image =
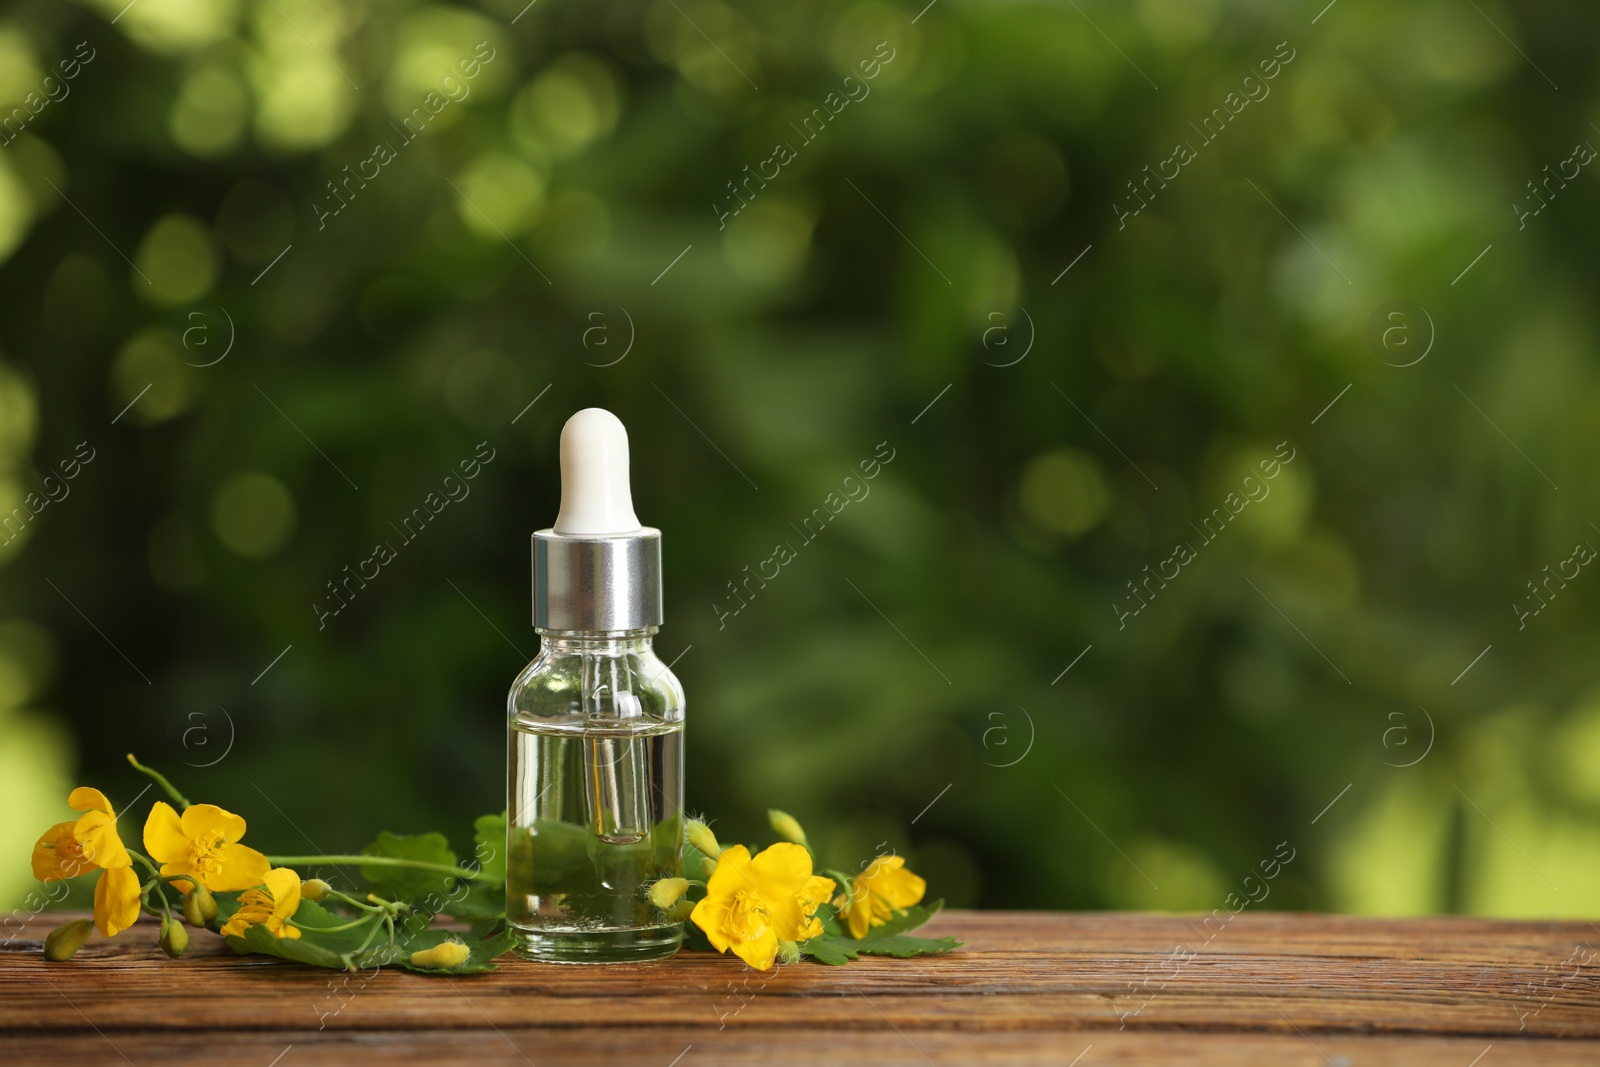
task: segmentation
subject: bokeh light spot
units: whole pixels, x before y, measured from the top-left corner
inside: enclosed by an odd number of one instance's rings
[[[137,269],[131,280],[134,291],[147,298],[172,306],[191,302],[208,292],[216,279],[218,264],[211,240],[204,226],[190,216],[174,214],[160,219],[143,238],[134,258]]]
[[[232,476],[220,485],[213,496],[211,507],[212,527],[220,541],[231,551],[246,558],[259,559],[273,555],[287,543],[295,528],[296,514],[293,499],[283,482],[269,474],[259,471],[243,471]]]
[[[1024,516],[1044,532],[1056,535],[1075,537],[1089,530],[1105,516],[1111,502],[1111,495],[1097,462],[1088,454],[1076,449],[1059,449],[1043,453],[1030,461],[1022,477],[1019,493],[1019,503]]]

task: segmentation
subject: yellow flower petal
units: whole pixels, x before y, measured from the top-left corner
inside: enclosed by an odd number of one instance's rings
[[[924,880],[908,870],[903,870],[905,861],[901,855],[876,858],[862,876],[861,881],[867,885],[873,895],[881,898],[892,908],[906,908],[920,902],[927,886]]]
[[[822,922],[813,915],[806,922],[801,929],[800,935],[792,940],[799,942],[807,941],[822,934],[824,929]]]
[[[858,878],[853,888],[850,899],[845,906],[845,911],[851,936],[860,940],[869,932],[871,923],[870,893]]]
[[[256,901],[249,890],[240,896],[238,908],[219,931],[222,936],[245,936],[249,927],[264,922],[269,907]]]
[[[731,941],[725,932],[728,918],[729,905],[725,898],[713,898],[709,895],[696,904],[689,918],[706,934],[709,941],[718,952],[727,952]]]
[[[273,916],[280,925],[292,917],[298,909],[302,894],[302,884],[299,875],[291,868],[278,868],[268,871],[264,876],[264,882],[274,901]],[[279,930],[278,937],[289,936]],[[241,850],[250,851],[242,846],[235,846]],[[297,929],[292,936],[298,936]]]
[[[812,876],[812,857],[803,846],[788,842],[780,842],[769,847],[751,860],[748,873],[749,887],[767,901],[788,898],[800,892]]]
[[[73,833],[76,824],[73,820],[53,825],[43,834],[34,847],[32,855],[32,869],[35,878],[41,881],[55,881],[79,876],[94,869],[94,864],[83,856],[81,847]]]
[[[222,935],[243,937],[251,926],[262,925],[278,939],[299,939],[302,933],[287,922],[298,909],[302,895],[302,883],[297,873],[290,868],[277,868],[263,873],[261,886],[246,889],[240,896],[238,909],[221,930]]]
[[[73,810],[81,812],[97,811],[110,815],[115,814],[108,800],[101,791],[92,787],[76,787],[69,796],[68,803]]]
[[[96,888],[94,908],[95,925],[105,937],[113,936],[132,925],[137,920],[140,910],[139,877],[129,868],[114,868],[103,871]]]
[[[750,861],[750,854],[744,845],[735,845],[724,849],[718,858],[718,863],[708,882],[707,899],[731,897],[733,893],[745,886],[746,874]]]
[[[821,876],[811,876],[800,892],[800,896],[808,911],[814,910],[816,906],[829,899],[836,888],[836,884],[833,879]]]
[[[101,868],[131,868],[132,861],[118,834],[114,815],[100,810],[93,810],[82,816],[76,823],[74,835],[82,848],[85,858]]]
[[[243,818],[212,804],[192,804],[181,816],[182,833],[192,841],[202,841],[213,835],[222,842],[231,843],[239,841],[245,833],[246,824]]]
[[[779,941],[799,941],[820,933],[820,924],[814,917],[815,910],[834,890],[834,881],[813,875],[810,852],[796,844],[785,842],[770,847],[752,859],[746,847],[737,845],[724,849],[708,882],[707,895],[695,907],[690,917],[719,951],[731,950],[751,966],[763,970],[771,968],[777,955]]]
[[[733,952],[754,969],[764,971],[772,967],[776,957],[779,937],[770,929],[766,929],[758,938],[733,945]]]
[[[878,856],[872,860],[860,877],[864,881],[870,884],[875,880],[886,873],[899,869],[904,863],[903,857],[896,855]]]
[[[269,872],[270,864],[262,853],[243,845],[229,844],[216,850],[216,856],[220,864],[214,872],[196,870],[206,888],[213,891],[234,891],[247,889],[262,884]],[[299,896],[299,882],[296,876],[295,887],[296,901]]]
[[[192,851],[189,839],[184,835],[179,817],[173,808],[163,800],[154,804],[145,824],[143,838],[147,850],[156,861],[164,865],[178,863],[188,859]]]
[[[904,857],[896,855],[876,857],[854,882],[850,896],[842,911],[847,919],[853,937],[863,938],[871,928],[886,923],[897,909],[909,908],[921,901],[926,888],[925,880],[904,868]]]

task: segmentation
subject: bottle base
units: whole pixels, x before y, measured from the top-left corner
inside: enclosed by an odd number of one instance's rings
[[[626,930],[594,930],[542,931],[513,926],[514,950],[521,957],[541,962],[578,964],[639,962],[670,957],[678,951],[683,941],[682,925],[668,926]]]

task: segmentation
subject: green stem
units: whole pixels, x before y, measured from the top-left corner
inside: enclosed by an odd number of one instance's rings
[[[130,849],[127,850],[130,857],[144,866],[155,879],[159,880],[164,877],[152,861],[140,853]]]
[[[159,772],[140,763],[131,752],[125,755],[129,763],[137,770],[147,775],[161,787],[175,803],[179,805],[180,810],[185,810],[191,806],[191,802],[179,792],[166,777]]]
[[[332,933],[354,928],[363,924],[371,922],[380,912],[374,912],[347,923],[330,927],[319,927],[307,925],[290,920],[291,924],[300,930],[317,933]]]
[[[327,896],[367,912],[375,914],[383,912],[385,909],[380,906],[361,901],[330,887],[327,891]]]
[[[347,970],[357,970],[356,962],[371,942],[379,927],[378,923],[374,922],[362,944],[353,952],[344,954],[341,958],[345,961]],[[383,921],[387,923],[391,921],[386,913]]]
[[[164,893],[159,890],[163,877],[152,861],[141,854],[132,850],[128,850],[130,856],[145,866],[151,872],[152,880],[141,888],[141,901],[147,910],[150,910],[148,898],[151,891],[156,889],[156,894],[161,906],[161,914],[170,922],[172,918],[171,910]]]
[[[307,856],[267,856],[268,861],[275,866],[312,866],[320,864],[393,867],[432,871],[474,881],[487,877],[480,871],[474,871],[460,867],[398,857],[350,855],[311,855]]]

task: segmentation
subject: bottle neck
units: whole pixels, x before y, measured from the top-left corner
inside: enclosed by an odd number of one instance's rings
[[[651,652],[655,628],[636,630],[592,632],[538,631],[541,641],[541,653],[555,655],[594,654],[624,655]]]

